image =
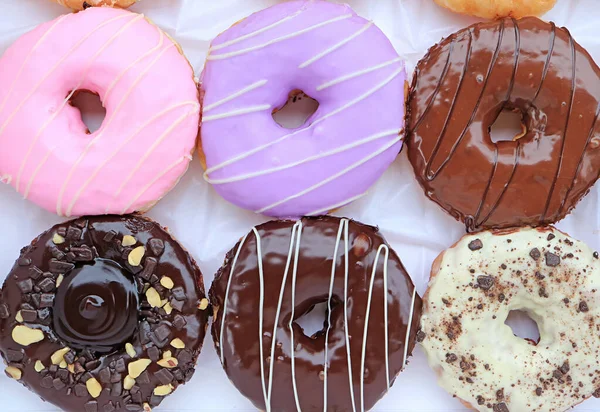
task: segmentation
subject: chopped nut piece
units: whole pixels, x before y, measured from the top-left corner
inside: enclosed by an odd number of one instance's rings
[[[71,374],[75,374],[75,368],[74,364],[68,364],[67,369]]]
[[[15,320],[20,323],[23,323],[24,319],[23,319],[21,311],[18,311],[15,316]]]
[[[94,378],[91,378],[86,381],[86,387],[89,394],[94,398],[98,398],[101,394],[102,388],[101,384]]]
[[[129,376],[133,378],[134,379],[140,376],[142,372],[144,372],[149,365],[153,362],[149,359],[139,359],[139,360],[129,363],[128,368]]]
[[[143,407],[144,412],[151,412],[152,410],[149,404],[144,402]]]
[[[198,309],[203,310],[207,309],[209,303],[208,299],[204,298],[199,302]]]
[[[57,278],[56,283],[55,285],[57,289],[63,281],[64,279],[64,275],[60,274],[59,275]]]
[[[127,342],[125,346],[126,352],[131,358],[133,358],[137,355],[135,350],[132,344]]]
[[[37,329],[33,329],[23,325],[17,325],[12,332],[12,337],[15,342],[22,346],[28,346],[34,343],[42,341],[45,337],[42,331]]]
[[[178,338],[176,338],[171,341],[171,346],[172,346],[177,349],[184,349],[185,347],[185,346],[184,342],[180,339]]]
[[[39,360],[37,360],[34,365],[34,370],[39,373],[40,372],[45,369],[45,367],[43,363]]]
[[[140,265],[142,260],[145,253],[145,249],[143,246],[139,246],[131,251],[128,256],[128,262],[131,266],[136,267]]]
[[[150,287],[146,292],[146,297],[148,301],[149,304],[153,307],[161,307],[162,301],[158,292],[152,287]]]
[[[62,369],[66,369],[68,366],[67,362],[63,359],[58,366]]]
[[[8,366],[5,370],[6,374],[12,378],[16,380],[20,380],[22,376],[22,371],[16,367]]]
[[[170,303],[168,301],[163,307],[163,308],[168,316],[169,315],[172,313],[173,309]]]
[[[163,353],[163,359],[171,358],[172,356],[172,352],[169,350],[168,350]]]
[[[169,358],[165,358],[158,361],[157,364],[162,367],[170,369],[174,368],[178,366],[178,360],[175,358],[171,357]]]
[[[64,243],[65,242],[65,238],[57,233],[55,233],[52,240],[54,244],[59,245]]]
[[[53,365],[59,365],[63,360],[64,362],[64,355],[71,350],[68,346],[64,348],[60,349],[55,352],[51,355],[51,361]]]
[[[167,289],[171,289],[174,287],[174,283],[172,279],[166,276],[163,276],[160,281],[160,284]]]
[[[165,385],[159,386],[154,389],[153,394],[157,396],[164,396],[168,395],[172,392],[173,388],[172,384],[167,384],[169,385]]]
[[[125,247],[136,245],[137,241],[134,236],[129,235],[125,235],[122,240],[122,246]]]
[[[130,390],[135,384],[135,379],[128,375],[124,378],[123,385],[123,389],[128,390]]]

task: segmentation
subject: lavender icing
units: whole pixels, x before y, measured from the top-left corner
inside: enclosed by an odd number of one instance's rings
[[[225,199],[243,208],[275,217],[293,217],[325,213],[361,197],[393,161],[402,147],[406,74],[404,63],[382,31],[371,22],[359,16],[348,6],[316,0],[283,3],[254,14],[221,34],[212,43],[202,77],[204,97],[201,142],[207,165],[205,177]],[[319,102],[319,108],[300,128],[289,130],[273,121],[272,112],[285,104],[291,91],[300,89]]]

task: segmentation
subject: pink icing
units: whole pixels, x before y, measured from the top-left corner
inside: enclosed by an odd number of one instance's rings
[[[202,78],[204,92],[203,119],[201,138],[207,164],[206,178],[224,198],[244,208],[276,217],[297,217],[302,215],[319,214],[344,205],[364,194],[396,157],[402,146],[401,133],[404,123],[404,85],[406,78],[404,64],[385,35],[370,22],[358,16],[349,6],[314,0],[286,2],[252,15],[219,35],[212,44]],[[271,118],[273,109],[283,106],[290,91],[300,89],[320,103],[319,108],[302,127],[291,131],[282,127]]]
[[[122,214],[144,209],[153,204],[175,185],[188,166],[197,136],[199,117],[199,104],[192,69],[173,42],[160,30],[138,14],[110,8],[91,8],[83,12],[66,15],[40,26],[22,37],[5,52],[0,62],[0,178],[13,186],[26,198],[59,215],[91,215],[109,213]],[[89,135],[78,110],[67,103],[73,90],[88,90],[98,94],[106,110],[106,117],[99,130]]]

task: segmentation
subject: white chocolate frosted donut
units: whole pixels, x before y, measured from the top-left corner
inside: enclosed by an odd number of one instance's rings
[[[11,184],[25,198],[59,215],[72,216],[127,213],[146,210],[168,192],[186,171],[197,140],[200,108],[197,88],[191,67],[174,42],[160,29],[147,21],[143,15],[106,7],[99,7],[61,17],[39,26],[16,41],[0,59],[0,181]],[[70,105],[70,98],[77,90],[86,90],[97,94],[106,110],[106,117],[98,130],[90,134],[82,120],[80,111]]]
[[[433,266],[429,287],[423,299],[423,312],[418,340],[422,342],[430,364],[438,376],[439,384],[450,393],[479,411],[510,412],[556,412],[565,410],[600,392],[600,355],[599,351],[600,309],[600,261],[597,253],[584,244],[551,227],[533,229],[527,227],[521,229],[483,232],[467,235],[437,258]],[[538,345],[516,336],[505,322],[510,312],[516,310],[524,311],[538,324],[540,339]]]

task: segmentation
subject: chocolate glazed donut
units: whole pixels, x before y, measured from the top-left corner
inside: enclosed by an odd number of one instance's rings
[[[454,217],[465,222],[468,231],[526,225],[544,225],[560,220],[570,212],[598,178],[600,169],[600,140],[598,120],[600,91],[600,70],[589,55],[572,37],[568,30],[532,17],[516,20],[510,18],[473,25],[452,35],[433,47],[417,66],[409,98],[407,120],[408,154],[418,179],[426,194]],[[504,109],[521,113],[525,133],[511,141],[493,142],[490,136],[490,127]]]
[[[375,403],[391,386],[413,349],[421,311],[421,300],[398,257],[375,228],[345,219],[320,217],[291,221],[273,221],[256,227],[229,252],[212,285],[210,297],[214,312],[213,338],[223,366],[231,381],[259,410],[272,411],[326,410],[337,411],[362,411],[372,408]],[[328,303],[323,328],[312,336],[306,336],[302,328],[296,321],[320,303]]]
[[[194,261],[172,237],[156,223],[140,217],[107,216],[103,217],[87,217],[57,225],[41,235],[21,251],[21,255],[4,284],[0,297],[0,353],[7,363],[6,374],[21,382],[45,400],[69,412],[95,412],[140,411],[159,405],[163,398],[192,377],[196,360],[202,345],[208,320],[208,301],[205,297],[201,273]]]

